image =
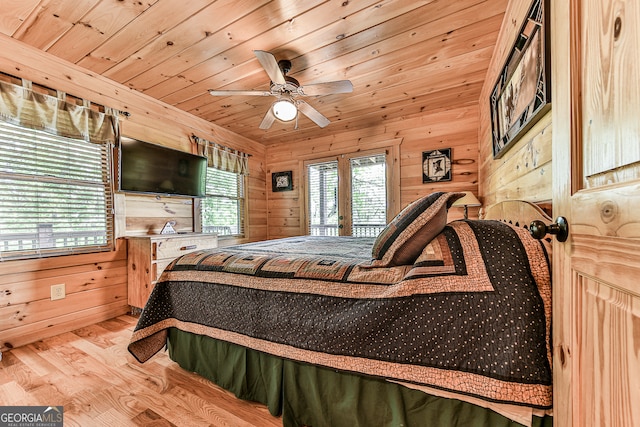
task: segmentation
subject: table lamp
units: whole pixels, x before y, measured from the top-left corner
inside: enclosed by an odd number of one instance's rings
[[[464,219],[468,219],[468,206],[481,206],[480,201],[476,198],[472,192],[468,191],[464,191],[465,195],[461,198],[455,201],[451,206],[453,207],[457,207],[464,206]]]

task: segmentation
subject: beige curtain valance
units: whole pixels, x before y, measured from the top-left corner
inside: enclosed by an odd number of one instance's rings
[[[208,161],[208,166],[221,170],[245,175],[249,175],[248,161],[249,155],[240,151],[232,149],[196,136],[192,135],[193,140],[196,142],[198,149],[198,154],[207,157]]]
[[[115,143],[119,136],[119,122],[116,110],[106,107],[104,113],[90,109],[90,101],[82,100],[82,105],[66,102],[66,93],[57,90],[57,96],[55,96],[34,92],[30,81],[24,80],[22,86],[0,81],[0,120],[28,128],[40,130],[65,137],[83,140],[95,143]]]

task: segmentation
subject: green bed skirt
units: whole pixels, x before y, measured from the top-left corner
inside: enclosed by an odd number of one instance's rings
[[[390,426],[469,427],[489,426],[494,427],[513,427],[521,425],[493,411],[458,400],[438,397],[379,379],[353,374],[284,359],[229,343],[171,328],[169,332],[168,344],[169,356],[184,369],[198,374],[235,394],[238,398],[265,404],[274,416],[281,416],[285,427],[311,426],[318,427]],[[552,417],[534,418],[533,427],[552,427]]]

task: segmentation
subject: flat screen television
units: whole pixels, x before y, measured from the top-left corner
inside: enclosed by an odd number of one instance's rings
[[[125,192],[200,197],[205,196],[205,182],[207,163],[207,159],[204,157],[127,137],[121,137],[119,155],[119,190]]]

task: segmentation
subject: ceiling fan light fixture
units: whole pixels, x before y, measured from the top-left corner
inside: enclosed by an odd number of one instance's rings
[[[276,118],[282,121],[287,122],[292,120],[296,118],[298,111],[296,106],[291,100],[285,99],[279,99],[273,103],[272,108],[273,113]]]

